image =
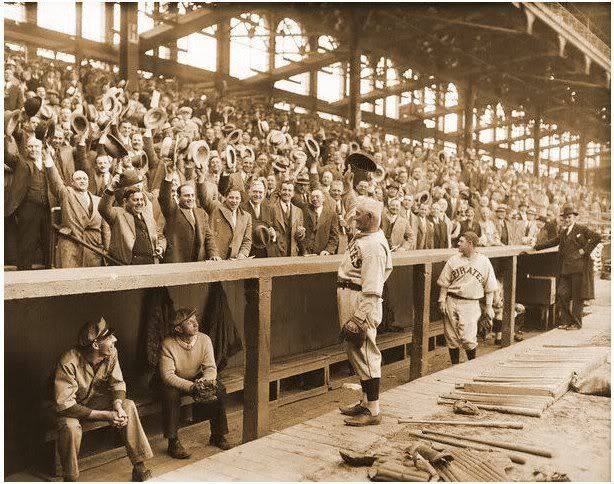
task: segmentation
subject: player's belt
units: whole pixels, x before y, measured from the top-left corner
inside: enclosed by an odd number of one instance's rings
[[[463,297],[454,293],[447,293],[447,296],[451,297],[455,299],[466,300],[479,300],[479,297],[478,299],[470,298]]]
[[[362,291],[362,286],[358,284],[351,281],[342,279],[338,279],[337,282],[337,287],[345,288],[348,289],[356,291]]]

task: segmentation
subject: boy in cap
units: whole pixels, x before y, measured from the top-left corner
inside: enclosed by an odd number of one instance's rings
[[[437,282],[440,287],[439,306],[440,311],[444,317],[444,332],[452,364],[458,364],[460,360],[460,347],[465,349],[468,360],[474,359],[476,355],[478,322],[481,315],[480,301],[485,295],[485,313],[492,320],[495,315],[493,308],[493,297],[497,287],[497,282],[492,264],[487,257],[475,251],[479,243],[478,235],[471,231],[463,233],[458,242],[459,253],[453,256],[446,263]]]
[[[217,378],[217,369],[211,339],[205,334],[200,332],[195,308],[180,308],[176,313],[173,328],[173,334],[165,338],[162,343],[159,366],[162,383],[164,434],[169,440],[168,453],[171,457],[178,459],[188,459],[190,455],[179,440],[177,432],[179,426],[180,406],[181,396],[192,395],[195,400],[193,411],[195,417],[203,416],[211,418],[211,432],[210,443],[220,449],[227,450],[233,447],[226,439],[228,428],[225,406],[226,392],[225,387]]]
[[[77,346],[67,351],[61,356],[55,371],[54,384],[54,397],[58,419],[59,435],[58,445],[65,481],[77,481],[79,476],[78,457],[82,434],[81,420],[100,420],[109,422],[113,427],[121,430],[128,455],[133,465],[132,481],[143,481],[151,478],[151,471],[144,466],[144,461],[154,457],[147,438],[141,425],[136,406],[132,400],[126,399],[126,385],[123,378],[115,346],[116,338],[102,317],[98,322],[91,322],[84,325],[79,333]]]

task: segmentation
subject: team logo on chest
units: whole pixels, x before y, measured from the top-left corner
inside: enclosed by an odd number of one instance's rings
[[[460,266],[453,270],[451,274],[451,280],[454,281],[466,275],[473,275],[482,285],[485,282],[484,277],[476,268],[469,266]]]
[[[360,252],[360,251],[357,246],[353,241],[349,246],[348,249],[352,266],[357,269],[361,268],[362,264],[362,258]]]

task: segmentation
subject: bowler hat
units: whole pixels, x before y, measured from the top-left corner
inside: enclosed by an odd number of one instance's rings
[[[117,189],[128,187],[135,185],[143,181],[143,177],[139,171],[135,169],[127,169],[121,174],[119,182],[116,188]]]
[[[35,137],[40,140],[43,141],[53,135],[55,128],[55,122],[52,118],[48,120],[40,121],[35,129]]]
[[[305,140],[305,144],[308,152],[311,156],[312,158],[316,159],[319,157],[320,153],[320,147],[318,143],[311,137],[306,137]]]
[[[272,164],[272,167],[275,172],[283,172],[287,169],[289,165],[289,161],[286,159],[282,157],[276,157],[276,158]]]
[[[572,214],[577,216],[579,212],[575,209],[573,205],[568,203],[569,204],[565,204],[562,206],[560,215],[563,216],[571,215]]]
[[[239,129],[235,129],[227,135],[226,139],[229,144],[235,144],[241,139],[242,131]]]
[[[18,124],[20,115],[20,110],[15,110],[13,111],[5,111],[4,115],[4,119],[5,135],[11,136]]]
[[[286,141],[286,139],[285,134],[278,130],[270,130],[267,136],[266,141],[270,144],[277,147],[285,145]]]
[[[109,133],[105,135],[101,141],[107,152],[112,158],[122,158],[128,155],[128,151],[121,141],[117,137]]]
[[[80,134],[84,133],[87,129],[89,125],[88,119],[84,116],[75,112],[71,116],[71,126],[75,133]]]
[[[143,123],[146,128],[151,129],[159,129],[163,127],[166,121],[168,116],[165,110],[161,108],[152,108],[146,112],[143,118]]]
[[[308,175],[302,173],[297,177],[296,182],[296,184],[301,185],[309,185],[310,181]]]
[[[80,330],[78,336],[78,345],[83,348],[86,348],[95,342],[103,340],[113,334],[114,330],[108,326],[103,316],[98,322],[94,321],[86,323]]]

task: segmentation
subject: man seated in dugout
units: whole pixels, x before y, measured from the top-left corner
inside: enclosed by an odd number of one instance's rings
[[[134,401],[126,399],[126,389],[115,346],[116,339],[112,329],[108,328],[103,317],[97,322],[91,322],[84,325],[79,332],[78,345],[63,353],[55,370],[54,389],[59,433],[58,446],[65,481],[77,481],[79,477],[78,458],[82,435],[81,421],[106,421],[121,432],[128,455],[133,465],[132,481],[143,481],[151,478],[151,471],[144,466],[144,461],[154,457],[149,442],[141,424]]]
[[[211,339],[200,331],[195,309],[181,308],[176,312],[172,335],[165,338],[162,344],[159,363],[162,387],[164,434],[169,440],[168,453],[171,457],[178,459],[188,459],[190,455],[180,442],[177,431],[179,426],[181,396],[190,395],[194,398],[193,413],[195,419],[210,418],[211,424],[210,444],[224,450],[234,447],[227,440],[228,427],[225,407],[226,389],[217,378],[217,371]]]

